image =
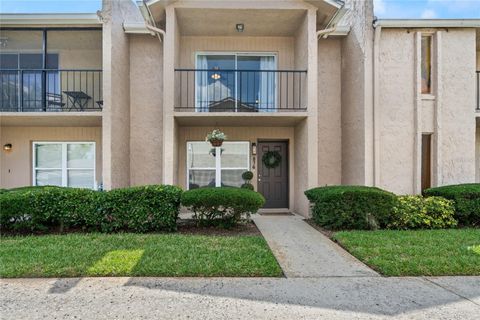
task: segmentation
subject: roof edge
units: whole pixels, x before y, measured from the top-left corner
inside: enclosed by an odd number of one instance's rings
[[[378,19],[373,22],[373,26],[375,27],[379,26],[383,28],[447,28],[480,28],[480,19]]]
[[[0,25],[40,25],[38,24],[47,25],[101,25],[98,15],[95,13],[54,13],[24,14],[12,14],[9,13],[5,14],[0,14]]]

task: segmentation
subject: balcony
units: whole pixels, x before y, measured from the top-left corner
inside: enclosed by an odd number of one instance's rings
[[[0,69],[0,112],[70,112],[101,111],[103,106],[102,85],[102,70],[42,69]]]
[[[256,112],[270,113],[281,112],[303,112],[307,110],[306,100],[306,80],[307,70],[255,70],[233,69],[175,69],[175,111],[196,112],[200,113],[211,112],[249,113]]]

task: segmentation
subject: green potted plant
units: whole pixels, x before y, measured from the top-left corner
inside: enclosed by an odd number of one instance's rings
[[[223,143],[223,141],[227,139],[227,137],[224,133],[217,129],[214,129],[212,132],[208,133],[206,137],[206,141],[210,142],[213,147],[220,147]]]
[[[250,190],[254,190],[254,188],[252,184],[251,185],[251,181],[254,175],[253,176],[253,172],[249,171],[246,171],[242,173],[242,179],[244,180],[244,184],[242,184],[241,188],[249,189]]]

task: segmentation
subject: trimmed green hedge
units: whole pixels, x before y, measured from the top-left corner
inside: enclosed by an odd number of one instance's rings
[[[334,230],[345,229],[372,229],[385,228],[390,222],[392,212],[397,200],[395,194],[386,191],[375,187],[357,186],[327,186],[312,189],[305,191],[305,194],[313,206],[312,211],[313,218],[316,223],[326,228]]]
[[[0,205],[1,211],[0,218],[1,228],[6,230],[21,231],[44,231],[58,226],[62,232],[64,228],[74,227],[105,232],[111,232],[125,230],[139,232],[162,230],[175,230],[182,190],[178,187],[153,185],[112,190],[108,192],[102,192],[85,189],[54,187],[33,187],[14,189],[0,194]]]
[[[94,215],[100,218],[97,224],[102,232],[110,232],[124,230],[132,230],[136,232],[144,232],[162,230],[175,231],[178,215],[182,190],[178,187],[163,185],[152,185],[110,190],[101,195],[102,211],[102,216]]]
[[[183,206],[190,208],[194,213],[194,217],[199,225],[209,225],[216,224],[225,227],[229,227],[237,223],[243,216],[248,217],[252,213],[254,213],[265,204],[265,199],[260,193],[243,188],[222,187],[216,188],[209,187],[190,190],[183,193],[181,202]]]
[[[435,229],[452,228],[456,226],[458,222],[454,219],[455,211],[453,200],[448,200],[442,197],[431,197],[425,198],[421,196],[408,195],[406,196],[399,196],[397,204],[393,210],[392,221],[388,227],[391,229]]]
[[[453,185],[431,188],[424,191],[424,195],[428,197],[433,196],[440,196],[454,201],[455,211],[455,217],[458,221],[460,225],[467,226],[480,226],[480,184],[462,184],[458,185]]]

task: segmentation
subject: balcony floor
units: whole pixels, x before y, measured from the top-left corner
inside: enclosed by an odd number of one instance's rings
[[[307,118],[308,114],[307,112],[302,112],[252,113],[219,112],[218,112],[174,112],[174,116],[180,126],[207,126],[214,125],[237,126],[257,126],[270,127],[295,126],[303,120]]]
[[[102,112],[64,112],[63,113],[57,112],[0,112],[0,126],[4,127],[9,126],[32,126],[45,127],[49,126],[58,127],[97,127],[102,126]]]

